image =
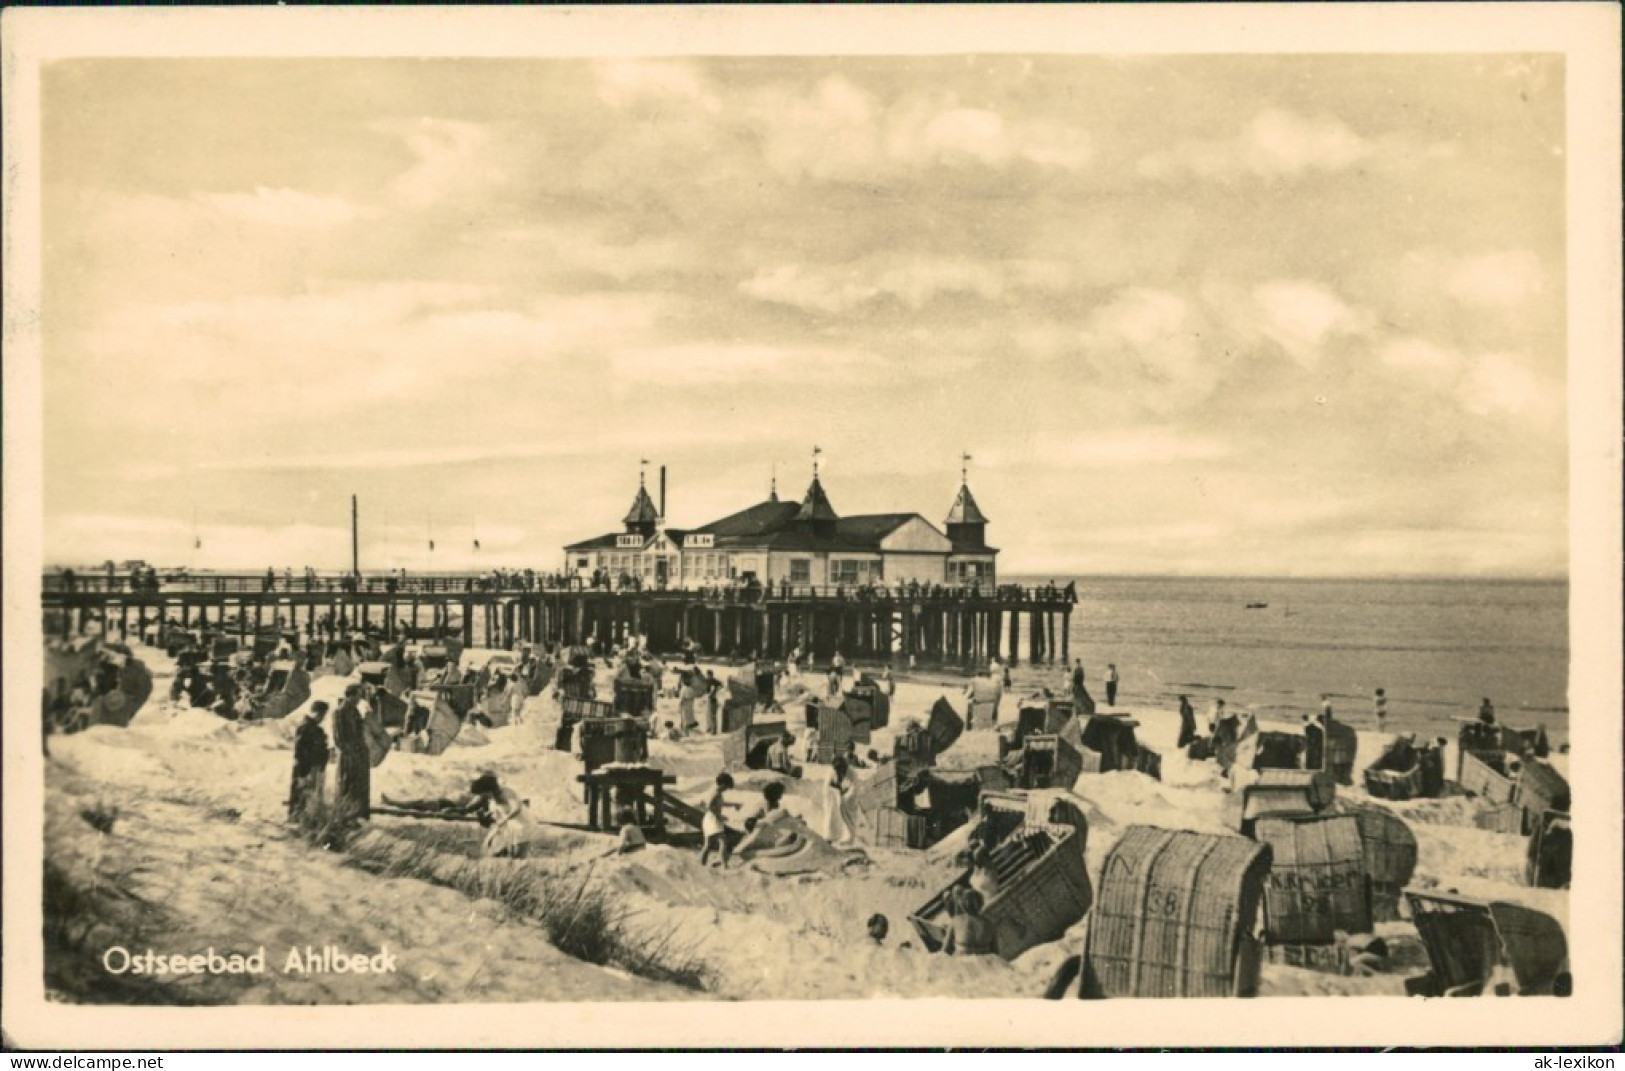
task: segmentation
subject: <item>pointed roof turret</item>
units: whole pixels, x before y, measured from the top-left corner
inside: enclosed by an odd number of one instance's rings
[[[661,519],[659,511],[648,494],[645,483],[645,469],[649,462],[645,459],[640,459],[639,489],[628,514],[622,519],[628,534],[641,534],[647,537],[653,534]]]
[[[819,458],[823,451],[819,446],[815,445],[812,450],[812,479],[795,520],[801,522],[816,522],[818,527],[823,528],[833,525],[838,517],[822,487],[819,476]]]
[[[988,524],[988,518],[982,513],[967,484],[962,483],[945,523],[949,525],[972,524]]]
[[[819,478],[815,475],[808,489],[796,518],[799,521],[837,521],[838,517],[821,485]]]
[[[641,484],[631,508],[622,522],[628,525],[645,524],[655,524],[659,518],[658,512],[646,488]]]

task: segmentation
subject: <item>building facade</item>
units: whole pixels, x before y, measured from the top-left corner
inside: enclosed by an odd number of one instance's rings
[[[835,511],[816,471],[801,503],[781,500],[775,490],[763,501],[697,528],[669,529],[642,484],[620,530],[564,547],[567,571],[589,581],[596,575],[618,586],[634,578],[643,587],[691,588],[755,582],[777,588],[857,588],[916,584],[991,589],[996,583],[996,549],[986,544],[986,519],[964,479],[947,518],[945,533],[917,512],[841,516]]]

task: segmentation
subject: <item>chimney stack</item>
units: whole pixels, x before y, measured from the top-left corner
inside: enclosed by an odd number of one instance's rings
[[[666,466],[662,465],[660,469],[659,502],[659,511],[660,517],[663,523],[666,516]]]

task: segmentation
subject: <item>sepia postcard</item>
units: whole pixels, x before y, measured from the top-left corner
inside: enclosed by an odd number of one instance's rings
[[[1425,4],[34,10],[4,12],[4,1042],[22,1048],[1566,1046],[1618,1044],[1622,1033],[1620,13],[1617,4]]]

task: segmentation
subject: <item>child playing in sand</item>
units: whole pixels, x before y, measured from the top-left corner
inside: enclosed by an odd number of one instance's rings
[[[700,860],[702,866],[707,866],[714,850],[719,855],[719,866],[726,868],[730,853],[723,814],[725,808],[739,806],[726,802],[725,793],[734,787],[733,779],[727,772],[717,774],[714,786],[703,803],[702,833],[704,840]]]

